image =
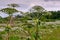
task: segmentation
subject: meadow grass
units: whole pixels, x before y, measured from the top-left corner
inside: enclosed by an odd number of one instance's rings
[[[53,25],[49,24],[51,25],[39,25],[39,26],[38,30],[39,28],[38,34],[39,32],[38,36],[39,34],[39,39],[37,40],[60,40],[60,25]],[[35,34],[36,28],[34,27],[30,28],[24,27],[22,30],[18,28],[20,28],[19,26],[16,30],[8,32],[10,33],[9,36],[9,40],[35,40]],[[7,34],[4,30],[3,32],[0,32],[0,40],[6,40]],[[23,30],[25,31],[22,31]],[[25,32],[26,32],[26,33],[25,34]]]

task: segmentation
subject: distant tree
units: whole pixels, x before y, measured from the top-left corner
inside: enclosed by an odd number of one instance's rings
[[[51,19],[60,19],[60,11],[50,11],[52,14],[50,18]]]

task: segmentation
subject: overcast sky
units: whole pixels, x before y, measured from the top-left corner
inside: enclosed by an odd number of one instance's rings
[[[16,9],[20,10],[25,11],[26,11],[30,8],[35,5],[39,5],[46,9],[46,10],[51,11],[53,10],[54,11],[60,10],[60,0],[0,0],[0,9],[8,6],[7,5],[7,4],[14,3],[16,3],[20,5],[20,7]]]

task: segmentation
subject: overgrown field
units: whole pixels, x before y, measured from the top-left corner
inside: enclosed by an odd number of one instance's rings
[[[0,40],[37,40],[35,39],[36,37],[36,27],[35,26],[31,26],[27,27],[28,26],[23,26],[19,25],[19,27],[14,27],[10,28],[9,26],[9,28],[5,27],[0,27]],[[37,35],[38,39],[39,40],[60,40],[60,25],[58,24],[48,24],[48,25],[44,23],[40,23],[42,24],[38,25],[38,37]]]

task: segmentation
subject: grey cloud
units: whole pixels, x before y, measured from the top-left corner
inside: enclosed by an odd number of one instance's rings
[[[16,3],[20,5],[21,7],[18,9],[23,9],[24,10],[29,8],[33,6],[34,5],[40,5],[46,9],[49,8],[48,11],[51,7],[53,10],[53,6],[56,10],[56,8],[60,8],[60,0],[0,0],[0,9],[3,5],[4,8],[7,4],[12,3]]]
[[[43,0],[46,1],[60,1],[60,0]]]

